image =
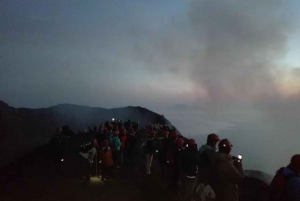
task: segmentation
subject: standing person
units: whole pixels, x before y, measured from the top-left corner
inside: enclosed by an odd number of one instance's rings
[[[119,134],[119,132],[117,129],[114,133],[114,137],[113,135],[110,139],[110,145],[113,155],[113,159],[115,167],[119,168],[120,166],[119,160],[120,158],[120,152],[121,144],[119,136],[118,138]]]
[[[215,162],[213,168],[213,174],[211,175],[212,179],[211,178],[210,184],[212,188],[216,194],[216,201],[239,201],[239,194],[238,185],[243,181],[244,177],[242,165],[242,160],[238,160],[234,158],[230,155],[232,148],[232,144],[228,139],[224,139],[219,142],[218,148],[219,146],[218,158]]]
[[[278,170],[272,181],[270,185],[269,196],[269,200],[272,201],[299,201],[300,199],[300,155],[296,154],[291,158],[290,163],[287,167],[283,167]]]
[[[125,144],[125,162],[126,166],[133,167],[135,167],[135,150],[137,142],[135,135],[135,133],[131,127],[129,130],[129,134],[126,139]]]
[[[183,184],[184,182],[183,191],[183,200],[187,201],[191,201],[193,197],[193,193],[195,188],[197,172],[198,172],[197,162],[198,156],[197,144],[195,140],[193,139],[189,139],[187,144],[188,146],[185,150],[183,156],[182,164],[183,172]]]
[[[102,176],[101,180],[104,181],[108,181],[110,176],[112,176],[113,161],[113,154],[109,146],[109,143],[106,139],[103,144],[103,147],[100,153],[101,162],[102,164]]]
[[[121,155],[121,163],[120,161],[122,168],[124,165],[124,158],[125,148],[127,136],[127,132],[125,128],[123,128],[121,134],[119,138],[120,138],[121,144],[121,151],[120,149]]]
[[[94,143],[97,141],[93,140],[87,144],[81,146],[82,149],[81,150],[79,153],[79,157],[81,161],[83,174],[83,178],[87,180],[90,180],[91,176],[91,167],[94,162],[94,157],[97,151],[95,147],[97,143]]]
[[[213,133],[208,135],[206,144],[201,146],[199,150],[198,166],[197,185],[196,183],[197,188],[201,185],[205,186],[209,183],[208,182],[211,172],[212,168],[211,167],[215,161],[217,156],[216,154],[217,152],[217,145],[220,140],[218,135]]]
[[[145,152],[146,158],[146,175],[150,175],[151,173],[151,167],[153,158],[154,150],[154,145],[153,141],[156,135],[156,132],[155,131],[151,131],[151,133],[149,137],[146,142]]]
[[[170,146],[169,151],[169,163],[171,171],[171,177],[170,184],[169,186],[175,198],[176,198],[179,196],[178,191],[180,177],[182,165],[183,154],[183,150],[184,140],[181,138],[177,138],[175,142]]]
[[[98,132],[96,134],[96,138],[98,142],[100,149],[103,145],[103,143],[106,139],[107,141],[107,137],[105,133],[105,128],[104,124],[101,124],[99,127]]]
[[[106,138],[110,143],[111,139],[114,135],[113,128],[113,126],[110,122],[107,128],[106,137]]]
[[[161,141],[161,149],[159,157],[160,157],[161,173],[162,176],[165,176],[166,174],[167,158],[167,153],[169,146],[169,142],[168,138],[169,132],[165,130],[163,130],[162,133],[164,138]]]
[[[67,144],[67,140],[66,136],[62,133],[62,128],[60,127],[59,126],[56,130],[56,132],[52,139],[50,141],[50,147],[53,162],[54,162],[56,168],[55,168],[57,173],[61,173],[61,164],[64,160],[64,155],[66,148]]]

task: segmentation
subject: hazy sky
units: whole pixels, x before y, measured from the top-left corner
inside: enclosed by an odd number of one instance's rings
[[[299,12],[300,4],[298,0],[283,1],[275,0],[253,0],[249,1],[237,0],[185,0],[133,0],[123,1],[105,0],[95,1],[87,0],[53,1],[39,0],[0,0],[0,99],[16,107],[46,107],[61,103],[69,103],[110,108],[131,105],[138,105],[153,109],[167,108],[177,104],[197,104],[201,102],[208,102],[219,105],[235,102],[260,104],[272,100],[298,100],[300,88],[300,16]]]

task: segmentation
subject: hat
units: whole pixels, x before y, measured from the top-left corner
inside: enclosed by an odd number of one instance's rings
[[[213,134],[209,134],[207,138],[207,141],[210,142],[215,142],[220,141],[219,136],[217,134],[211,133]]]
[[[193,139],[189,139],[188,141],[188,145],[191,146],[197,145],[196,141]]]
[[[178,138],[176,141],[176,145],[179,147],[182,147],[184,144],[184,140],[182,138]]]
[[[295,167],[300,169],[300,154],[298,154],[294,155],[291,159],[291,164]]]
[[[219,148],[225,148],[229,149],[232,148],[233,145],[232,144],[228,139],[222,139],[219,143],[219,145],[218,143]]]

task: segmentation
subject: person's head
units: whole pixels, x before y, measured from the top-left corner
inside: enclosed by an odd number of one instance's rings
[[[109,147],[109,143],[108,140],[105,140],[103,143],[104,147]]]
[[[293,156],[292,157],[290,161],[289,167],[298,174],[300,173],[300,154],[297,154]]]
[[[229,140],[227,139],[223,139],[219,142],[218,146],[219,150],[219,152],[223,153],[228,154],[230,153],[233,146]]]
[[[119,136],[119,130],[115,130],[114,133],[115,136]]]
[[[99,145],[97,139],[93,139],[92,142],[93,147],[99,148]]]
[[[99,131],[102,132],[104,132],[104,128],[105,128],[104,124],[101,124],[99,127]]]
[[[168,138],[169,132],[167,130],[163,130],[162,133],[162,135],[166,138]]]
[[[124,127],[122,130],[122,134],[125,135],[127,135],[127,131]]]
[[[153,138],[156,136],[156,131],[152,130],[154,131],[151,131],[150,137]]]
[[[173,130],[174,131],[171,131],[169,135],[169,139],[173,141],[176,141],[178,137],[178,133],[177,132]]]
[[[207,140],[207,145],[208,145],[215,149],[216,151],[217,149],[217,145],[220,140],[218,135],[213,133],[212,133],[208,135]]]
[[[184,140],[182,138],[178,138],[175,142],[175,144],[176,144],[178,148],[182,148],[184,144]]]
[[[188,143],[188,148],[191,149],[196,149],[197,151],[197,144],[195,140],[193,139],[189,139],[187,145]]]

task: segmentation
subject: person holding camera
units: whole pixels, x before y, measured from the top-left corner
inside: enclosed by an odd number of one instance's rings
[[[228,139],[222,139],[218,145],[219,151],[217,154],[219,155],[217,160],[214,165],[214,173],[211,179],[211,185],[216,195],[216,201],[239,201],[238,192],[238,185],[243,181],[244,177],[242,162],[241,156],[237,157],[232,157],[230,154],[233,146]]]

